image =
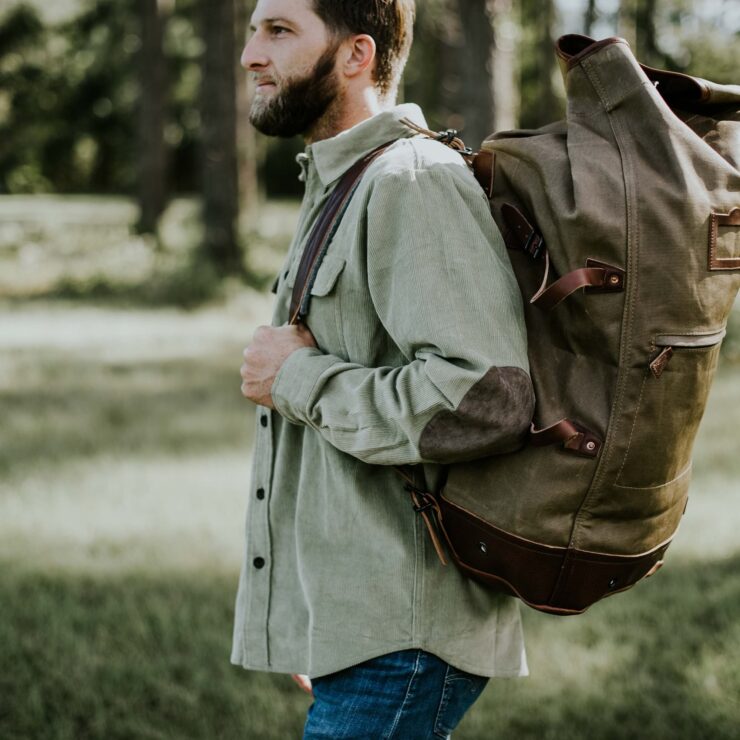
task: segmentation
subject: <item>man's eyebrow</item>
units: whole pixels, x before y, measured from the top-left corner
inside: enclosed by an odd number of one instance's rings
[[[287,19],[278,17],[270,18],[263,19],[260,23],[260,25],[268,25],[283,24],[295,27],[296,24],[291,21]],[[252,31],[257,31],[256,27],[254,23],[250,23],[249,29]]]

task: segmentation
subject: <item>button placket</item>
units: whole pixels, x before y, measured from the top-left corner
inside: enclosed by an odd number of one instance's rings
[[[257,660],[269,665],[269,611],[271,572],[272,565],[271,556],[272,549],[269,531],[269,508],[267,503],[260,505],[248,505],[247,549],[247,579],[248,593],[245,638],[245,650]],[[258,408],[258,420],[253,461],[254,468],[252,478],[256,487],[254,494],[256,499],[264,500],[270,490],[273,459],[272,428],[269,409]]]

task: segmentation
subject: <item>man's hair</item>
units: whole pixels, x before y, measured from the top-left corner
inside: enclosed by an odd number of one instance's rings
[[[377,46],[374,80],[381,95],[385,97],[396,90],[410,51],[413,38],[413,26],[415,14],[415,0],[313,0],[315,11],[331,32],[339,35],[366,34],[373,38]]]

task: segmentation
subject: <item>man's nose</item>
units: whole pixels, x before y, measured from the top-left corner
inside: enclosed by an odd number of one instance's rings
[[[253,70],[265,67],[268,62],[259,42],[257,33],[255,33],[247,42],[243,50],[240,61],[242,67],[247,70]]]

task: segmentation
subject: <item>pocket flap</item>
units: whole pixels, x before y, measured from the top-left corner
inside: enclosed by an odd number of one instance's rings
[[[325,296],[329,294],[334,287],[339,276],[344,268],[346,261],[342,258],[331,255],[326,255],[321,264],[310,292],[314,296]]]

